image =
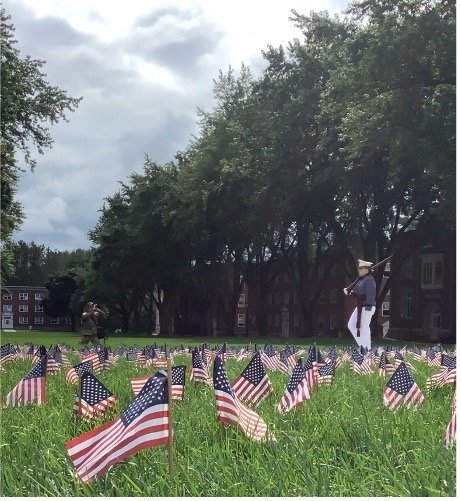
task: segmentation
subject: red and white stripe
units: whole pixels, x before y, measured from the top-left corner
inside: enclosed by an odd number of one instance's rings
[[[224,391],[215,390],[215,395],[219,422],[236,426],[248,437],[255,441],[260,441],[265,438],[267,431],[267,426],[263,419],[255,412],[246,407],[235,397]]]
[[[257,386],[255,386],[249,381],[241,375],[234,379],[231,386],[234,391],[235,395],[238,399],[252,403],[262,402],[273,390],[269,379],[267,373]]]
[[[5,406],[22,406],[32,404],[36,401],[39,406],[46,402],[46,377],[37,377],[35,378],[21,380],[6,397]]]
[[[277,409],[279,413],[285,413],[294,407],[300,405],[304,401],[310,398],[312,394],[312,388],[307,376],[303,378],[293,392],[294,393],[290,393],[287,389],[285,392],[280,403],[278,404]]]
[[[147,408],[144,412],[126,427],[120,418],[105,424],[70,441],[66,445],[69,456],[76,468],[77,475],[84,483],[90,483],[98,476],[103,474],[114,464],[121,461],[142,449],[166,444],[169,440],[169,431],[168,427],[169,415],[167,403]]]
[[[403,404],[412,405],[418,405],[422,404],[424,400],[424,396],[415,382],[413,385],[407,393],[408,394],[403,395],[392,389],[386,386],[384,390],[383,396],[384,404],[392,410],[396,409]]]
[[[90,419],[94,417],[99,416],[103,414],[108,410],[114,407],[117,400],[116,395],[112,395],[106,399],[99,402],[93,406],[89,405],[86,401],[77,396],[73,408],[74,414],[78,417],[84,419]]]
[[[131,385],[133,391],[136,397],[147,382],[151,376],[147,376],[143,377],[131,378]],[[183,400],[184,386],[172,384],[172,400]]]

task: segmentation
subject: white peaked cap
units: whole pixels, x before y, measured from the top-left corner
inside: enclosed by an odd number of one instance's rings
[[[371,262],[365,261],[361,259],[359,259],[358,262],[358,267],[370,267],[374,264]]]

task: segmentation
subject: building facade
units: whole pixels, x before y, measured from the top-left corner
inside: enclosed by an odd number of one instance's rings
[[[40,302],[49,294],[45,287],[23,286],[7,286],[2,288],[1,299],[1,325],[2,329],[6,329],[25,330],[30,329],[66,331],[71,330],[72,324],[70,316],[51,317],[44,312]]]

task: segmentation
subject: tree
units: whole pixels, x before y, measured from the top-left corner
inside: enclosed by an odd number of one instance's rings
[[[41,303],[45,313],[53,317],[56,317],[70,314],[72,323],[72,331],[75,331],[75,312],[71,310],[70,306],[71,302],[71,296],[76,292],[77,288],[76,273],[70,272],[64,275],[58,275],[58,274],[49,276],[45,286],[48,290],[48,297],[44,298]]]
[[[20,204],[14,200],[18,177],[20,170],[15,157],[17,150],[23,154],[26,165],[33,169],[36,163],[31,150],[32,145],[36,147],[38,153],[43,154],[45,149],[52,147],[53,141],[47,123],[55,124],[62,120],[67,121],[66,111],[75,111],[81,98],[68,97],[65,91],[49,84],[45,79],[46,75],[41,71],[46,61],[34,59],[28,56],[22,60],[19,50],[15,47],[14,28],[10,21],[11,18],[2,7],[0,13],[1,90],[1,120],[0,163],[2,167],[1,182],[1,230],[2,264],[2,281],[6,280],[11,273],[11,255],[8,251],[10,238],[13,232],[19,228],[23,218]]]

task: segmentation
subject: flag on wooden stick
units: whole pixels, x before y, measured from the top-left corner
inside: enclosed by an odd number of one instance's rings
[[[384,400],[384,404],[392,410],[395,409],[403,404],[410,405],[420,405],[424,400],[424,396],[417,385],[404,362],[402,362],[398,368],[394,372],[384,388],[383,398]]]
[[[66,449],[80,479],[89,484],[97,477],[102,475],[113,465],[143,449],[167,444],[169,440],[169,418],[167,377],[152,378],[118,418],[71,440],[66,445]]]
[[[46,386],[47,358],[46,352],[45,354],[27,376],[18,383],[8,394],[5,401],[5,406],[23,406],[36,403],[39,405],[43,404],[46,400]]]

